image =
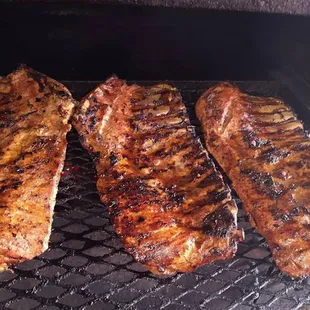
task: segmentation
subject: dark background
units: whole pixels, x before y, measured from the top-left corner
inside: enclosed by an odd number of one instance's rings
[[[6,75],[22,62],[57,79],[66,80],[101,80],[113,73],[130,80],[249,80],[265,80],[271,78],[270,70],[280,70],[288,65],[310,82],[310,17],[287,15],[218,11],[203,9],[192,9],[126,6],[116,6],[97,4],[72,3],[64,5],[60,3],[44,4],[20,4],[8,3],[0,5],[0,75]]]

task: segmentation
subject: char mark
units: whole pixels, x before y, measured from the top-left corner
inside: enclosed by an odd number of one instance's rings
[[[261,138],[256,136],[256,135],[253,131],[246,129],[242,129],[243,136],[243,140],[247,143],[250,148],[257,148],[262,147],[269,144],[270,142],[267,140],[261,139]]]
[[[218,174],[214,171],[209,175],[205,178],[205,179],[201,181],[198,185],[199,188],[204,188],[211,185],[217,184],[219,182],[219,178]]]
[[[249,176],[251,179],[251,181],[259,192],[265,194],[270,197],[274,199],[276,199],[284,195],[287,191],[287,190],[282,184],[275,182],[270,174],[266,173],[262,173],[255,170],[250,169],[246,169],[241,171],[241,174]]]
[[[16,181],[12,180],[14,181],[8,185],[4,185],[0,187],[0,193],[3,193],[11,189],[15,190],[24,183],[20,181]]]
[[[307,144],[305,145],[301,143],[299,143],[299,144],[293,147],[292,150],[297,151],[310,150],[310,144]]]
[[[171,201],[177,204],[177,205],[181,205],[185,199],[185,197],[183,193],[179,193],[173,192],[169,194],[169,197],[170,201]]]
[[[300,186],[306,189],[310,189],[310,181],[300,184]]]
[[[217,209],[217,210],[210,214],[204,219],[203,224],[203,229],[204,233],[209,235],[214,236],[221,238],[226,238],[231,234],[231,230],[235,227],[235,222],[234,218],[232,214],[227,207],[228,206],[222,206]]]
[[[145,218],[143,216],[139,216],[137,220],[138,223],[141,223],[145,221]]]
[[[275,164],[279,162],[281,160],[285,158],[290,155],[290,152],[286,151],[282,151],[278,148],[274,147],[271,147],[262,153],[262,159],[266,161],[271,164]]]
[[[195,208],[213,204],[219,203],[225,199],[226,199],[230,191],[229,190],[225,188],[225,189],[219,192],[219,188],[216,189],[207,194],[207,198],[205,198],[203,199],[192,203],[191,206]]]
[[[277,207],[270,210],[271,212],[271,214],[275,221],[287,222],[289,221],[294,217],[298,216],[300,213],[302,209],[302,207],[298,207],[298,206],[289,211],[284,211],[283,213],[283,210]]]
[[[110,159],[110,163],[112,167],[113,166],[118,162],[118,159],[116,155],[112,152],[109,158]]]
[[[13,127],[15,123],[16,122],[10,119],[9,118],[6,122],[2,123],[0,123],[0,129],[3,129]]]

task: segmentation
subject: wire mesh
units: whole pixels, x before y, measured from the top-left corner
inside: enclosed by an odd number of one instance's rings
[[[59,188],[49,249],[39,257],[14,266],[11,271],[0,272],[0,309],[26,310],[33,309],[51,310],[64,309],[166,309],[237,309],[241,310],[260,309],[310,309],[310,279],[293,280],[279,271],[272,261],[270,252],[264,239],[252,229],[236,195],[234,194],[239,206],[238,223],[245,231],[245,240],[240,243],[235,258],[206,265],[189,274],[178,274],[174,276],[161,278],[154,276],[137,263],[126,253],[112,227],[107,210],[100,202],[97,192],[94,166],[90,157],[80,145],[76,131],[71,131],[68,136],[68,147],[66,161]],[[194,114],[193,105],[204,88],[210,86],[211,82],[174,82],[180,88],[193,124],[198,125]],[[238,84],[245,90],[263,95],[282,96],[289,97],[287,91],[274,82],[246,82]],[[77,99],[93,87],[96,83],[84,82],[66,82]],[[298,110],[297,103],[289,102]],[[307,115],[302,115],[304,120],[310,119]],[[201,130],[197,127],[198,135]]]

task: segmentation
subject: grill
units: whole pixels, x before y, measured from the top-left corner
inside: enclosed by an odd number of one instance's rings
[[[126,252],[113,230],[106,208],[101,204],[96,189],[95,169],[90,157],[79,143],[77,134],[73,129],[68,136],[68,147],[66,161],[59,188],[49,249],[41,256],[13,267],[11,271],[0,273],[0,309],[26,310],[31,309],[53,310],[62,309],[85,309],[89,310],[102,309],[106,310],[115,309],[233,309],[243,310],[258,309],[310,309],[310,279],[294,280],[280,272],[272,262],[271,254],[264,239],[252,229],[241,207],[240,199],[234,194],[239,206],[238,223],[245,231],[245,240],[239,244],[237,255],[232,259],[213,263],[200,268],[189,274],[180,274],[170,277],[157,277],[149,273]],[[299,103],[297,94],[292,92],[278,82],[237,82],[241,89],[259,95],[280,97],[293,107],[308,129],[310,120],[310,108]],[[192,122],[197,128],[197,134],[201,134],[194,112],[194,104],[203,90],[216,82],[170,82],[180,89]],[[97,82],[64,82],[69,88],[77,99],[96,86]],[[138,82],[143,85],[153,84],[156,82]]]

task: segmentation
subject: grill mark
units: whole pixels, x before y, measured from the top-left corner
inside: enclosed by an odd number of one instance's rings
[[[270,174],[256,171],[255,169],[244,169],[240,171],[240,175],[246,176],[250,178],[251,182],[255,187],[257,191],[270,197],[270,198],[277,199],[284,195],[288,190],[282,184],[275,182]]]
[[[202,146],[197,143],[191,146],[191,151],[183,155],[183,159],[187,161],[188,160],[190,160],[196,156],[194,155],[198,153],[202,151],[201,150]],[[196,160],[200,159],[198,158],[200,157],[196,158]],[[206,156],[205,153],[204,156]]]
[[[3,193],[7,191],[12,189],[15,190],[20,187],[23,183],[22,181],[15,181],[13,180],[10,184],[1,186],[0,189],[0,193]]]
[[[183,129],[188,122],[189,121],[185,119],[180,122],[181,123],[171,124],[157,124],[149,127],[139,128],[140,127],[136,124],[131,123],[130,126],[133,130],[136,137],[138,135],[136,134],[141,134],[145,135],[146,134],[151,136],[152,135],[156,134],[156,131],[159,130],[166,130],[171,132],[171,133],[178,129]]]
[[[205,206],[219,203],[225,199],[229,197],[228,196],[230,192],[227,188],[225,188],[221,191],[219,192],[217,191],[223,187],[221,186],[220,186],[209,193],[208,192],[208,197],[197,201],[192,202],[190,205],[191,208],[195,208]]]
[[[263,129],[268,128],[280,128],[279,130],[284,130],[280,127],[282,127],[289,124],[296,123],[296,125],[300,125],[302,126],[301,122],[299,121],[294,117],[291,118],[283,121],[275,123],[276,122],[270,122],[262,123],[262,126],[260,126],[259,122],[255,122],[255,128],[258,129],[261,127],[263,127]],[[293,129],[289,129],[287,130],[291,130]],[[293,131],[295,129],[294,127]],[[285,130],[283,131],[288,131],[286,130]]]
[[[260,120],[258,121],[254,120],[255,126],[264,127],[275,127],[287,124],[291,122],[295,122],[296,120],[297,119],[293,116],[288,119],[279,121],[280,122],[268,121],[270,122],[266,121],[266,122]]]
[[[114,186],[107,188],[109,192],[114,191],[119,192],[117,193],[122,193],[126,192],[130,193],[131,192],[137,195],[141,195],[146,193],[149,192],[147,188],[147,185],[143,182],[143,178],[141,177],[137,177],[135,178],[131,178],[123,179],[121,183],[115,186]]]
[[[185,119],[181,119],[181,121],[177,123],[170,124],[166,123],[158,123],[150,124],[150,127],[144,126],[143,128],[141,127],[137,124],[131,123],[131,126],[134,131],[140,131],[149,133],[154,132],[154,130],[170,129],[173,131],[176,129],[180,129],[184,127],[184,125],[189,121]]]
[[[20,153],[18,157],[14,160],[14,164],[18,163],[20,161],[25,159],[27,157],[25,156],[32,155],[32,152],[23,152],[21,153]]]
[[[195,146],[190,143],[191,142],[187,143],[183,142],[178,145],[175,146],[169,154],[170,155],[178,157],[178,154],[181,158],[181,153],[183,158],[189,156],[191,153],[196,151]],[[188,151],[186,152],[184,154],[184,151]]]
[[[165,120],[169,121],[169,119],[177,118],[181,118],[185,120],[186,112],[185,108],[184,110],[179,110],[175,111],[171,110],[166,114],[161,115],[157,116],[150,113],[148,114],[138,114],[133,117],[133,120],[136,121],[150,123],[150,126],[155,123],[161,121],[165,121]]]
[[[187,189],[191,188],[196,185],[194,181],[197,179],[195,174],[190,174],[190,173],[185,175],[180,176],[176,176],[173,178],[173,182],[177,184],[181,187],[182,187],[186,186]]]
[[[167,148],[164,144],[162,148],[161,146],[157,151],[153,152],[155,151],[152,152],[152,148],[149,149],[145,152],[149,152],[156,156],[163,156],[176,155],[181,152],[185,150],[190,147],[191,147],[191,145],[190,141],[187,140],[183,141],[178,141],[175,143],[169,145],[170,148]],[[154,145],[155,148],[157,149],[158,145]]]
[[[198,166],[197,167],[193,167],[190,173],[189,174],[194,178],[202,176],[210,169],[214,169],[214,167],[212,161],[210,159],[206,158],[202,163],[198,164]]]
[[[32,148],[32,149],[34,153],[39,151],[43,148],[47,146],[49,144],[51,144],[51,140],[49,139],[44,138],[40,137],[34,142],[33,141]]]
[[[211,159],[206,156],[205,160],[200,164],[200,166],[207,169],[212,169],[210,168],[214,169],[215,167]]]
[[[276,109],[271,112],[265,112],[257,111],[253,111],[253,108],[252,110],[251,108],[249,113],[254,116],[260,116],[260,115],[262,116],[267,115],[265,116],[269,115],[280,114],[281,116],[281,113],[286,112],[293,112],[288,108],[283,107],[283,108]]]
[[[218,173],[214,171],[209,175],[197,185],[197,187],[202,188],[208,187],[215,184],[219,182],[220,179]]]
[[[243,141],[247,143],[250,148],[259,148],[270,144],[270,143],[269,139],[263,139],[255,134],[254,131],[242,128],[241,130],[243,137]]]
[[[179,139],[187,133],[185,128],[183,128],[173,131],[169,129],[170,130],[161,130],[159,133],[158,131],[153,133],[148,132],[146,133],[135,133],[135,138],[139,139],[141,142],[142,145],[145,140],[153,140],[154,142],[158,142],[169,136],[175,138],[175,139]]]
[[[299,144],[293,147],[292,150],[297,151],[299,151],[310,150],[310,143],[309,143],[305,145],[304,145],[301,143],[299,143]]]
[[[149,104],[140,105],[135,105],[131,107],[131,111],[134,113],[139,112],[143,113],[146,110],[150,110],[158,108],[167,105],[165,106],[170,107],[175,105],[175,101],[169,101],[160,99],[154,101]],[[144,100],[146,99],[145,97]]]
[[[300,161],[287,162],[286,165],[289,167],[294,167],[299,169],[303,168],[304,165],[307,165],[307,162],[306,161],[301,159]]]
[[[302,185],[303,188],[310,189],[310,181],[309,181],[307,182],[306,182],[303,184]]]
[[[9,120],[5,120],[7,121],[3,123],[0,123],[0,128],[3,129],[9,128],[14,126],[15,125],[15,121],[14,121],[10,119],[7,119]]]
[[[3,97],[5,96],[0,96],[2,97],[1,100],[1,107],[11,104],[13,101],[12,100],[8,98],[7,100]]]
[[[279,198],[284,195],[287,191],[284,186],[274,181],[271,175],[264,173],[255,172],[255,174],[251,175],[251,180],[252,182],[260,192],[265,194],[272,198],[276,199]]]
[[[271,164],[275,164],[277,163],[291,154],[290,152],[286,151],[281,151],[279,148],[275,147],[271,147],[262,153],[261,158]]]
[[[21,115],[19,119],[16,121],[19,122],[21,120],[25,120],[27,118],[31,115],[38,112],[37,111],[37,110],[33,111],[32,111],[28,113]]]
[[[283,212],[282,209],[278,208],[279,207],[271,208],[270,207],[270,211],[272,216],[275,221],[279,221],[283,223],[286,222],[290,221],[294,218],[293,217],[299,216],[301,212],[302,211],[300,207],[297,206],[290,211]]]
[[[239,96],[246,102],[250,102],[250,103],[255,105],[255,107],[259,105],[259,106],[263,107],[266,106],[279,105],[283,105],[285,108],[283,101],[270,97],[260,97],[242,94]]]
[[[199,159],[207,157],[206,153],[205,152],[201,152],[193,158],[196,160],[200,160]]]
[[[274,142],[281,141],[287,141],[288,139],[292,139],[293,137],[300,138],[300,134],[303,134],[303,130],[301,127],[297,127],[292,130],[293,129],[283,130],[280,129],[280,130],[272,132],[264,132],[264,135],[268,137],[268,139],[274,141]]]
[[[178,206],[179,206],[184,202],[185,198],[185,193],[183,192],[172,192],[168,194],[169,200],[174,203]]]
[[[293,188],[296,189],[300,187],[306,189],[310,189],[310,181],[306,180],[308,181],[294,182],[293,184]]]
[[[304,145],[302,144],[307,142],[300,142],[300,139],[284,139],[282,142],[280,141],[279,140],[277,144],[273,144],[275,145],[279,148],[285,148],[289,151],[297,152],[299,151],[303,151],[303,150]],[[310,147],[310,144],[309,145]]]
[[[23,114],[18,118],[12,118],[14,117],[9,118],[5,118],[3,123],[0,123],[0,128],[9,128],[14,126],[20,122],[26,119],[31,115],[38,112],[36,110],[25,114]],[[14,112],[12,113],[8,113],[8,115],[10,115],[14,114]]]
[[[11,110],[3,110],[5,111],[1,111],[1,113],[0,117],[2,118],[6,118],[8,116],[6,115],[11,115],[15,113],[15,111]]]

